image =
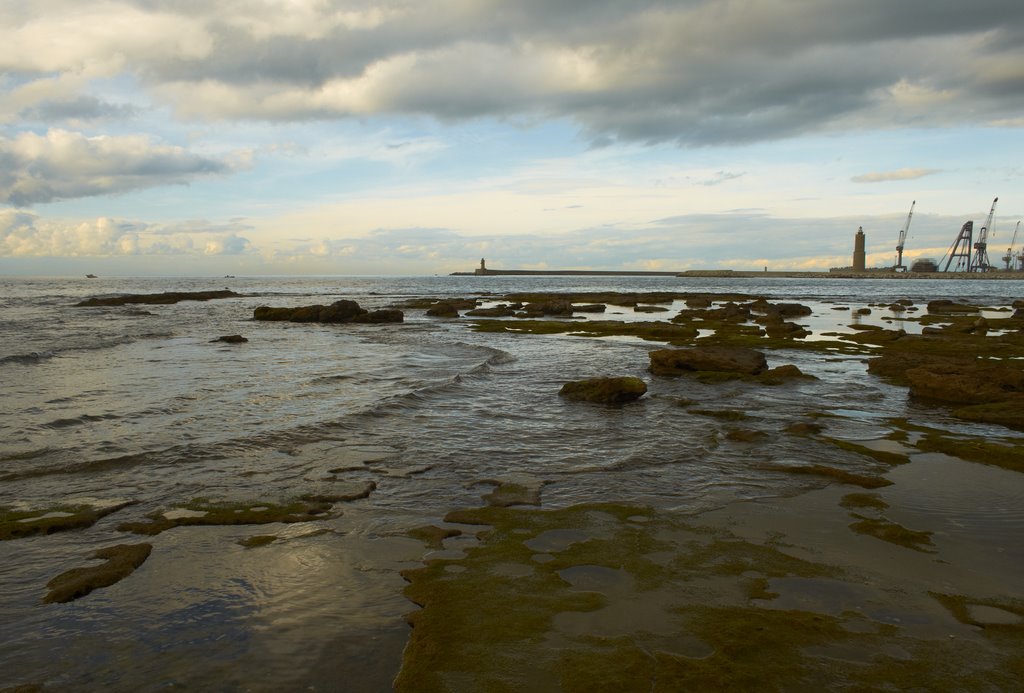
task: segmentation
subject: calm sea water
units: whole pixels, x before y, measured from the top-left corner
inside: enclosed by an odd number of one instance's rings
[[[834,309],[909,298],[921,304],[939,296],[1003,307],[1024,294],[1024,283],[996,281],[823,280],[593,277],[223,278],[0,279],[0,505],[31,508],[78,502],[139,501],[87,530],[0,543],[0,686],[37,682],[64,689],[388,690],[408,631],[401,616],[414,607],[402,597],[399,570],[422,560],[423,546],[403,536],[408,528],[439,521],[452,508],[477,505],[492,481],[515,480],[542,486],[546,507],[591,501],[630,501],[695,512],[737,500],[797,493],[818,482],[761,469],[767,463],[827,463],[865,471],[872,461],[780,432],[791,422],[821,410],[836,414],[829,434],[856,440],[881,436],[883,419],[892,416],[979,433],[1007,431],[951,422],[941,410],[917,408],[904,393],[866,374],[862,358],[825,353],[769,353],[770,366],[792,363],[820,379],[772,388],[655,378],[646,373],[647,351],[660,345],[638,340],[474,333],[464,323],[427,318],[421,310],[408,310],[403,324],[346,326],[253,322],[252,311],[259,305],[298,306],[350,298],[373,310],[416,297],[457,297],[520,291],[682,291],[743,293],[811,304],[815,314],[803,321],[816,333],[841,328],[851,317]],[[198,498],[276,501],[351,481],[378,484],[370,498],[342,505],[342,517],[315,523],[265,527],[178,528],[155,537],[152,557],[127,580],[67,605],[41,605],[46,582],[103,546],[139,540],[116,530],[116,524]],[[566,380],[611,374],[644,376],[651,390],[643,402],[616,409],[565,403],[556,394]],[[227,286],[244,297],[161,306],[73,307],[82,298],[98,295],[220,289]],[[755,446],[725,439],[730,423],[684,413],[679,398],[751,414],[741,425],[769,434]],[[237,540],[266,532],[280,535],[271,546],[245,550]],[[917,329],[878,308],[868,320]],[[602,319],[652,319],[611,306]],[[250,342],[231,346],[209,341],[226,334],[243,334]]]

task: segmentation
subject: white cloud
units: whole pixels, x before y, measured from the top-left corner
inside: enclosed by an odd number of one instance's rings
[[[857,183],[873,183],[911,180],[920,178],[940,172],[938,169],[918,168],[903,168],[894,171],[878,172],[874,172],[858,175],[851,178],[851,181]]]
[[[225,160],[191,153],[180,147],[155,143],[145,136],[104,136],[88,137],[80,133],[54,129],[43,135],[25,131],[13,138],[0,137],[0,202],[23,206],[63,199],[118,193],[136,189],[186,182],[198,176],[228,172],[232,166]]]
[[[47,219],[30,212],[12,209],[0,209],[0,257],[107,257],[153,255],[238,255],[252,252],[251,241],[238,233],[247,227],[239,223],[214,224],[195,221],[171,225],[151,224],[102,217],[88,220]]]

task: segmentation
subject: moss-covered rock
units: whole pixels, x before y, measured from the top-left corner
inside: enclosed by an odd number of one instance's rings
[[[257,501],[242,503],[211,502],[204,499],[196,499],[181,506],[147,515],[149,522],[126,522],[118,526],[118,530],[147,535],[155,535],[173,527],[186,526],[251,525],[274,523],[292,523],[328,519],[336,515],[330,513],[331,504],[326,502],[300,500],[285,504],[268,503]]]
[[[621,404],[637,400],[647,392],[647,384],[639,378],[630,376],[620,376],[618,377],[602,377],[570,382],[564,384],[559,392],[560,396],[573,400],[609,404]]]
[[[28,510],[16,510],[12,508],[0,506],[0,540],[11,540],[36,535],[46,535],[62,531],[87,528],[93,525],[100,519],[104,517],[136,503],[136,501],[128,501],[104,506],[82,505],[60,505],[47,508]]]
[[[65,603],[84,596],[97,589],[115,584],[129,575],[147,559],[152,549],[151,545],[147,543],[122,544],[98,550],[91,556],[96,559],[107,559],[102,565],[70,569],[49,581],[48,586],[50,590],[43,599],[43,603]]]
[[[242,295],[229,290],[222,290],[187,292],[167,292],[155,294],[129,294],[105,297],[93,297],[84,300],[74,305],[81,307],[118,306],[132,304],[166,305],[184,301],[204,301],[237,297]]]
[[[650,364],[650,371],[656,375],[678,376],[687,373],[703,371],[722,372],[733,372],[754,375],[767,370],[767,360],[762,352],[742,347],[707,346],[684,349],[663,349],[649,352]]]
[[[404,321],[404,313],[397,309],[384,309],[371,311],[361,308],[357,302],[349,300],[339,300],[327,306],[317,305],[288,308],[262,306],[255,308],[253,318],[259,321],[283,321],[305,323],[377,323],[400,322]]]

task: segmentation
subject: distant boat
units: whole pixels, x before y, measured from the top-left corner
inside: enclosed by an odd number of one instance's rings
[[[235,278],[235,276],[233,275],[224,275],[224,278]]]
[[[86,278],[94,279],[92,278],[97,278],[97,275],[92,274],[88,274],[87,273]]]

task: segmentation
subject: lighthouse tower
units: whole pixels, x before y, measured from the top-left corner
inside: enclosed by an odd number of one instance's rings
[[[852,267],[854,271],[865,271],[866,267],[865,260],[866,260],[865,251],[865,235],[861,226],[855,236],[855,241],[853,257],[853,265]]]

